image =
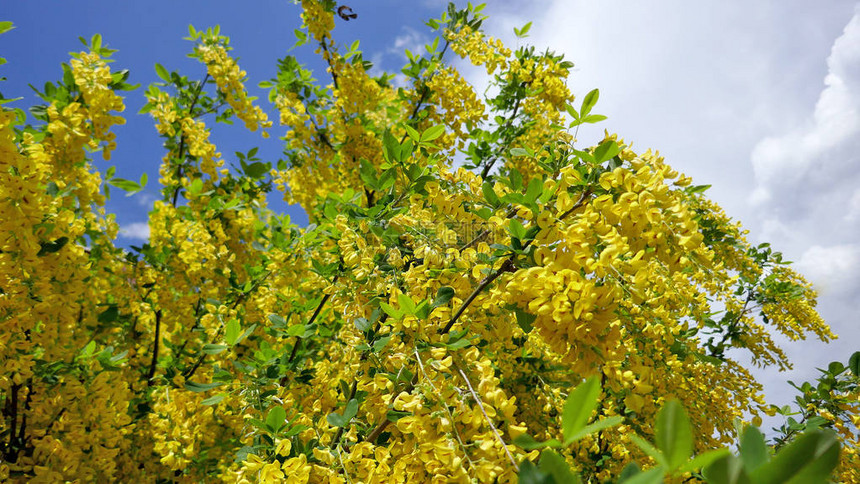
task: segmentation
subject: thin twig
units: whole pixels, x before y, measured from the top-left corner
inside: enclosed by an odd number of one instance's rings
[[[185,136],[183,132],[180,136],[180,143],[178,153],[179,165],[177,169],[177,181],[182,175],[182,166],[184,162],[186,142],[185,141]],[[208,82],[210,75],[207,73],[202,82],[199,84],[193,100],[189,107],[189,114],[193,115],[193,111],[205,85]],[[175,188],[172,198],[172,206],[176,208],[178,201],[178,196],[181,189],[181,184]]]
[[[486,179],[490,171],[494,165],[499,159],[504,152],[504,148],[510,145],[511,139],[503,145],[500,146],[496,154],[492,158],[488,159],[480,175],[482,179]],[[512,127],[518,112],[522,99],[518,95],[511,115],[500,129],[501,130]]]
[[[444,334],[448,333],[466,309],[477,297],[482,291],[499,277],[502,273],[510,271],[513,269],[513,258],[511,257],[506,260],[498,270],[485,277],[475,289],[461,305],[446,325],[446,326],[439,331],[439,334]]]
[[[475,466],[470,458],[467,449],[463,442],[457,429],[455,420],[453,415],[445,402],[442,402],[442,405],[448,415],[451,425],[454,434],[463,451],[465,457],[471,467]],[[441,398],[442,394],[435,386],[427,373],[417,348],[414,348],[414,352],[420,369],[435,395],[437,395]]]
[[[448,333],[466,309],[484,289],[497,279],[502,273],[513,271],[516,254],[512,254],[496,271],[484,278],[478,286],[461,305],[446,325],[446,326],[439,331],[440,334]],[[590,189],[586,189],[581,195],[579,200],[567,211],[557,219],[562,220],[584,204],[586,199],[591,193]],[[531,239],[523,244],[523,251],[535,240]]]
[[[246,297],[258,288],[274,271],[269,271],[258,280],[257,280],[248,291],[240,294],[231,306],[231,309],[235,309],[238,305],[242,303]],[[190,370],[183,373],[183,376],[186,380],[194,374],[206,358],[207,354],[202,352],[201,353],[197,360]],[[225,326],[223,323],[216,333],[213,341],[220,337],[223,333]]]
[[[152,386],[156,369],[159,350],[160,335],[162,312],[160,309],[155,312],[155,331],[152,355],[150,366],[147,376],[147,386]]]
[[[471,394],[477,403],[486,420],[498,441],[500,442],[507,456],[515,468],[519,471],[519,467],[509,450],[503,439],[501,437],[489,416],[486,412],[481,400],[472,387],[470,381],[464,372],[458,366],[457,370],[466,383]]]

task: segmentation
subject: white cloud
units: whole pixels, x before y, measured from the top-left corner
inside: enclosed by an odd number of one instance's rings
[[[424,32],[420,32],[405,25],[402,29],[404,34],[397,36],[392,44],[388,49],[388,53],[400,55],[404,55],[405,50],[409,50],[414,56],[419,56],[427,52],[424,46],[429,41],[428,37]]]
[[[852,292],[860,284],[860,245],[840,245],[825,247],[814,245],[807,250],[797,262],[796,268],[812,282],[821,294],[826,295],[835,292]],[[851,297],[855,294],[845,294]]]
[[[125,238],[141,240],[145,241],[149,239],[150,233],[148,223],[144,222],[137,222],[120,227],[119,235]]]
[[[798,127],[778,136],[768,137],[757,144],[752,153],[752,160],[757,184],[753,197],[755,203],[783,218],[800,218],[815,214],[817,208],[825,207],[830,214],[845,213],[838,208],[851,205],[854,190],[860,180],[860,10],[847,25],[842,34],[833,44],[827,63],[828,72],[824,79],[824,88],[821,92],[811,117]]]
[[[153,203],[157,198],[156,196],[150,193],[146,192],[140,192],[135,195],[135,199],[138,205],[142,207],[147,207],[151,208]]]
[[[848,204],[847,210],[845,216],[845,222],[857,222],[860,217],[860,187],[854,191]]]
[[[860,279],[851,276],[860,269],[856,248],[860,247],[860,99],[860,9],[854,0],[823,0],[814,4],[801,0],[763,0],[759,2],[712,2],[693,6],[681,0],[662,0],[650,2],[563,0],[538,0],[529,3],[493,2],[488,7],[487,32],[515,45],[511,27],[534,21],[527,43],[561,52],[575,64],[568,86],[580,97],[596,86],[602,91],[596,111],[610,118],[591,132],[580,132],[581,143],[593,142],[605,128],[618,133],[639,150],[658,148],[672,166],[692,176],[697,184],[713,184],[708,194],[750,230],[752,242],[769,241],[810,278],[822,292],[819,310],[841,339],[829,345],[813,341],[798,343],[780,340],[797,370],[784,375],[771,370],[755,372],[773,403],[790,403],[795,392],[784,381],[814,379],[815,369],[835,359],[847,359],[860,337],[855,315],[860,311]],[[469,80],[481,86],[484,81],[469,76]]]

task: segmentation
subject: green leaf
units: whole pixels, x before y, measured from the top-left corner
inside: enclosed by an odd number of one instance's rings
[[[372,346],[373,352],[376,353],[380,351],[387,345],[391,338],[391,336],[390,335],[381,338],[375,341]]]
[[[514,444],[526,450],[532,450],[550,447],[560,447],[562,443],[555,439],[551,439],[544,442],[537,442],[534,438],[527,434],[521,434],[513,440]]]
[[[252,334],[255,329],[257,325],[255,324],[254,324],[243,332],[236,340],[233,344],[238,344],[246,338],[251,334]]]
[[[358,401],[353,398],[348,402],[344,411],[344,418],[348,421],[355,417],[357,413],[358,409]]]
[[[53,241],[48,241],[40,242],[40,249],[36,255],[40,257],[48,254],[57,252],[63,248],[69,241],[68,237],[63,236]]]
[[[562,430],[565,442],[567,441],[576,433],[583,429],[590,418],[593,411],[596,407],[598,403],[598,399],[601,391],[600,382],[597,376],[592,376],[579,385],[569,395],[564,405],[562,417]]]
[[[331,413],[326,417],[329,424],[334,427],[346,427],[351,419],[357,414],[358,407],[358,403],[356,399],[351,399],[347,404],[343,414],[340,414],[336,412]]]
[[[728,449],[723,448],[721,449],[717,449],[706,452],[697,456],[680,467],[679,472],[695,472],[708,466],[713,462],[727,455],[731,454]]]
[[[525,238],[526,234],[526,230],[518,219],[511,219],[509,223],[509,232],[513,237],[521,240]]]
[[[201,350],[206,354],[211,355],[218,354],[222,352],[227,349],[227,346],[222,344],[205,344]]]
[[[533,327],[533,323],[537,316],[535,315],[519,309],[515,309],[515,312],[517,323],[520,327],[525,333],[530,333]]]
[[[227,395],[226,393],[221,393],[203,400],[200,402],[202,406],[203,405],[209,406],[210,405],[214,405],[222,401]]]
[[[445,129],[445,125],[435,125],[425,130],[421,135],[419,141],[421,142],[425,142],[434,140],[440,137],[444,133]]]
[[[509,150],[509,154],[512,156],[531,156],[530,152],[527,150],[523,148],[513,148]]]
[[[282,428],[286,420],[286,413],[284,408],[280,406],[273,406],[270,410],[266,418],[266,425],[272,429],[276,433]]]
[[[113,178],[108,181],[109,184],[121,189],[127,192],[126,196],[132,195],[142,189],[141,185],[137,182],[120,178]]]
[[[550,449],[546,449],[541,452],[539,465],[540,470],[552,476],[556,483],[564,483],[577,484],[581,483],[580,477],[572,472],[566,461],[554,451]]]
[[[119,313],[117,305],[112,304],[100,314],[97,318],[98,322],[104,324],[113,322],[117,320]]]
[[[856,351],[858,352],[853,353],[849,360],[849,364],[848,366],[852,374],[856,377],[860,377],[860,351]]]
[[[827,483],[832,472],[839,463],[839,442],[833,432],[816,430],[811,432],[805,432],[787,446],[782,449],[766,464],[759,466],[750,476],[751,480],[758,484],[782,484],[786,483],[801,484]]]
[[[224,338],[226,343],[231,346],[235,345],[239,336],[241,329],[241,325],[237,319],[233,318],[228,321],[225,328],[225,336]]]
[[[430,316],[430,312],[433,311],[433,306],[431,306],[429,300],[426,299],[420,303],[415,309],[415,317],[419,319],[426,319]]]
[[[621,151],[621,147],[613,140],[606,140],[594,150],[593,156],[596,164],[602,163],[616,156]]]
[[[667,467],[671,471],[676,469],[689,459],[693,449],[693,440],[689,420],[684,409],[677,400],[670,400],[664,404],[657,417],[655,436],[655,443],[665,456],[667,460]]]
[[[186,381],[184,386],[186,390],[194,392],[204,392],[213,389],[223,384],[219,382],[207,383],[198,383],[190,381]]]
[[[624,484],[663,484],[665,473],[662,467],[659,466],[643,472],[638,473],[624,481]]]
[[[557,484],[551,475],[541,470],[530,461],[525,460],[520,464],[518,476],[518,480],[519,484]]]
[[[287,438],[297,435],[302,432],[311,428],[311,427],[304,425],[292,425],[288,431],[283,434]]]
[[[378,188],[378,181],[376,177],[376,168],[366,159],[362,158],[360,161],[360,172],[359,170],[360,177],[365,184],[370,187],[376,189]]]
[[[620,416],[613,416],[602,419],[596,421],[591,424],[587,425],[578,431],[573,433],[570,437],[565,439],[564,445],[566,446],[586,436],[614,426],[620,425],[624,419]]]
[[[588,123],[592,124],[597,123],[603,121],[607,119],[607,116],[603,115],[592,114],[581,118],[581,122],[584,123]]]
[[[269,170],[269,166],[267,163],[259,162],[253,162],[244,169],[245,174],[254,179],[262,178]]]
[[[596,103],[599,97],[599,89],[594,89],[587,94],[584,98],[580,110],[580,117],[583,118],[587,116]]]
[[[274,314],[269,314],[267,318],[271,322],[273,326],[277,328],[281,328],[286,327],[287,322],[286,319],[279,315],[272,313]]]
[[[534,202],[542,194],[543,190],[543,181],[539,178],[535,177],[530,180],[527,189],[525,196],[528,202]]]
[[[404,417],[409,416],[413,414],[412,412],[403,411],[389,410],[386,415],[386,419],[391,422],[396,422],[400,419]]]
[[[326,418],[327,421],[330,426],[339,428],[347,426],[348,421],[345,420],[341,414],[335,412],[331,412],[333,413],[328,414]]]
[[[492,183],[485,181],[482,185],[482,191],[485,199],[491,206],[496,207],[500,204],[500,200],[497,194],[496,194]]]
[[[454,289],[448,286],[441,286],[437,292],[436,298],[434,300],[432,304],[433,308],[439,307],[447,304],[454,297],[455,293]]]
[[[166,68],[164,68],[161,64],[157,63],[155,65],[155,70],[159,78],[160,78],[166,82],[170,82],[170,75]]]
[[[90,341],[82,350],[80,356],[80,357],[84,358],[88,358],[92,356],[94,353],[96,346],[96,342],[94,341]]]
[[[400,146],[397,140],[390,132],[386,130],[383,135],[383,153],[386,160],[390,163],[395,163],[401,161],[400,154]]]
[[[408,125],[403,125],[406,131],[408,136],[416,142],[419,142],[421,135],[415,129]]]
[[[372,322],[366,318],[356,318],[354,321],[355,328],[364,333],[370,330],[372,326]]]
[[[383,311],[391,317],[395,319],[399,319],[404,315],[400,310],[396,309],[392,306],[384,302],[380,302],[380,307]]]
[[[91,47],[92,51],[97,53],[101,50],[102,42],[102,38],[100,34],[94,34],[91,39]]]
[[[704,468],[702,473],[709,484],[751,484],[750,478],[744,470],[743,464],[739,458],[727,453]]]
[[[659,465],[664,466],[666,463],[666,457],[655,447],[650,443],[644,439],[634,434],[630,434],[629,437],[641,450],[653,458]]]
[[[0,34],[2,34],[9,31],[14,28],[13,22],[9,21],[0,21]]]
[[[632,477],[642,472],[638,465],[634,462],[630,462],[624,467],[618,477],[617,483],[622,484]]]
[[[510,188],[516,191],[521,191],[523,182],[522,175],[519,171],[515,169],[511,169],[508,175],[509,184]]]
[[[415,315],[416,306],[410,297],[406,294],[400,293],[398,296],[398,301],[401,313],[411,315]]]
[[[740,457],[746,471],[750,474],[760,466],[768,462],[770,458],[770,454],[763,434],[755,426],[748,426],[742,433],[740,441]]]
[[[298,324],[292,325],[286,330],[286,335],[290,337],[295,337],[304,338],[306,333],[306,326],[300,323]]]
[[[203,182],[201,178],[195,178],[191,183],[189,186],[189,192],[194,195],[195,195],[199,194],[202,190],[203,186]]]

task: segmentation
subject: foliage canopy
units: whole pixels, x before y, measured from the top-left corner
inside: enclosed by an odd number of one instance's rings
[[[129,71],[108,68],[112,52],[97,35],[63,67],[63,80],[44,85],[40,107],[0,110],[0,453],[0,479],[25,482],[89,481],[394,482],[605,482],[649,482],[687,478],[722,482],[825,482],[837,463],[842,441],[840,480],[857,482],[857,379],[860,357],[827,369],[818,386],[800,385],[801,420],[788,419],[774,456],[759,430],[738,423],[761,412],[791,414],[792,410],[765,405],[760,386],[729,350],[745,350],[757,365],[790,366],[771,335],[834,337],[814,310],[815,293],[768,245],[750,246],[740,226],[653,151],[638,153],[614,134],[592,147],[577,146],[576,127],[606,120],[596,112],[597,89],[577,103],[565,83],[573,64],[551,51],[512,50],[481,32],[481,7],[453,8],[427,24],[439,36],[397,74],[372,75],[357,42],[343,49],[331,37],[336,19],[354,20],[356,13],[331,1],[304,0],[298,44],[313,44],[329,67],[323,84],[292,55],[279,60],[277,78],[262,83],[279,115],[283,160],[261,160],[255,148],[226,157],[217,151],[206,123],[239,121],[268,140],[273,124],[244,88],[245,77],[219,28],[189,29],[192,53],[206,71],[198,80],[156,64],[161,81],[146,88],[144,112],[152,116],[166,148],[158,179],[163,193],[149,214],[150,240],[129,251],[116,246],[117,223],[103,208],[111,186],[133,193],[147,183],[95,171],[90,156],[98,151],[106,160],[117,145],[111,127],[124,123],[122,91],[131,91]],[[301,228],[266,207],[266,195],[276,191],[306,209],[312,224]],[[492,87],[482,98],[449,62],[448,52],[486,69]],[[740,439],[740,458],[721,448]]]

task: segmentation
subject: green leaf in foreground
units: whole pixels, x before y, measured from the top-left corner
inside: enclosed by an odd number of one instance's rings
[[[579,476],[573,473],[565,460],[557,453],[549,449],[545,449],[541,454],[539,465],[540,470],[550,475],[556,483],[563,483],[578,484],[582,482]]]
[[[757,468],[754,472],[750,473],[751,480],[758,484],[812,484],[829,482],[831,474],[838,464],[839,460],[839,442],[833,432],[818,430],[804,433],[774,456],[768,463]]]
[[[284,424],[286,420],[286,413],[284,408],[280,406],[273,406],[269,412],[266,418],[266,424],[276,433]]]
[[[684,409],[677,400],[670,400],[662,407],[657,416],[655,439],[656,446],[661,450],[667,461],[667,467],[671,470],[677,469],[691,456],[693,448],[693,439],[689,420]]]
[[[567,441],[577,432],[583,429],[597,405],[599,396],[601,391],[599,379],[595,376],[592,376],[578,386],[568,397],[565,403],[562,416],[562,430],[565,441]]]

